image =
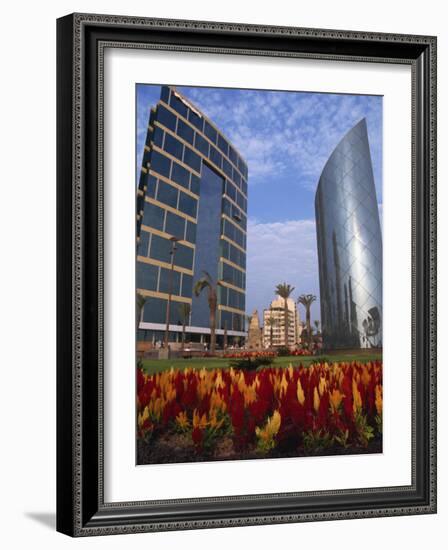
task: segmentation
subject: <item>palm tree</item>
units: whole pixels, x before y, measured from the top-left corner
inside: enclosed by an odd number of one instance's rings
[[[306,313],[306,320],[307,334],[309,342],[311,343],[311,304],[316,300],[316,296],[311,294],[303,294],[299,296],[297,301],[305,307]]]
[[[222,286],[220,281],[215,282],[211,276],[207,271],[203,271],[204,276],[195,283],[193,290],[195,296],[199,296],[203,289],[207,289],[208,294],[207,297],[210,313],[210,329],[211,333],[210,338],[210,352],[214,354],[216,346],[216,320],[217,298],[217,290],[218,286]]]
[[[191,307],[190,303],[181,303],[179,306],[179,311],[182,321],[182,350],[184,350],[185,342],[185,330],[186,326],[189,321],[191,311]]]
[[[320,323],[319,320],[315,320],[314,323],[314,324],[316,328],[316,333],[320,332],[319,331],[319,327]]]
[[[227,325],[227,321],[225,321],[224,323],[224,327],[223,344],[223,350],[225,351],[227,350],[228,342]]]
[[[139,292],[137,292],[136,295],[136,330],[138,330],[139,325],[142,319],[144,306],[147,300],[148,299]]]
[[[265,320],[265,324],[269,327],[270,333],[270,346],[272,349],[273,345],[273,327],[277,324],[277,320],[273,317],[272,312],[272,310],[271,309],[270,316],[270,317]]]
[[[275,293],[284,299],[284,308],[285,330],[285,344],[287,348],[289,345],[289,332],[288,305],[287,301],[294,290],[294,287],[286,283],[276,285]]]

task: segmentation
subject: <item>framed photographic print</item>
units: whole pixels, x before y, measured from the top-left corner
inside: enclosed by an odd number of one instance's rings
[[[436,318],[435,241],[436,159],[436,37],[77,14],[58,19],[58,531],[75,536],[430,513],[436,512]]]

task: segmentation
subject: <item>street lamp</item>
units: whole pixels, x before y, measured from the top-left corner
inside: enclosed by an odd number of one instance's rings
[[[170,253],[171,258],[170,267],[168,286],[168,297],[166,309],[166,325],[164,341],[164,348],[168,350],[169,333],[169,329],[170,309],[172,293],[173,276],[174,264],[175,252],[177,249],[176,244],[180,239],[174,236],[170,238],[171,244],[172,242]]]

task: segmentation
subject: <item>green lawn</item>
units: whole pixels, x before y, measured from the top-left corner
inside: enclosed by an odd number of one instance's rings
[[[204,368],[209,369],[228,367],[231,359],[215,358],[193,358],[189,359],[143,359],[143,368],[149,374],[160,372],[171,369],[183,369],[187,367],[198,369]],[[272,366],[281,367],[288,367],[289,364],[296,365],[300,364],[307,365],[314,361],[316,362],[322,359],[332,361],[367,361],[381,359],[382,355],[381,351],[366,351],[356,350],[344,352],[330,352],[326,353],[322,356],[307,356],[301,357],[293,356],[279,357],[275,358]]]

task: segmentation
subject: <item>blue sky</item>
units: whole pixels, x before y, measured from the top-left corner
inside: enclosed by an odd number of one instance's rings
[[[247,275],[247,312],[268,307],[276,284],[285,281],[295,287],[294,298],[303,293],[319,294],[314,205],[314,195],[321,172],[330,154],[345,134],[362,118],[366,117],[378,200],[380,207],[382,202],[382,97],[369,96],[299,92],[286,92],[183,87],[177,86],[179,90],[194,103],[220,128],[247,161],[249,169]],[[137,168],[140,166],[150,108],[156,104],[160,96],[160,86],[137,85]],[[320,319],[319,302],[312,309],[312,319]]]

